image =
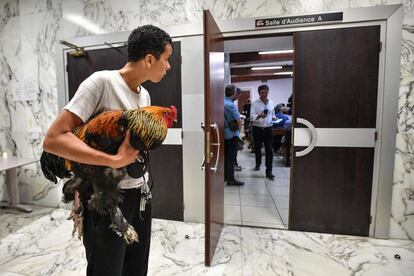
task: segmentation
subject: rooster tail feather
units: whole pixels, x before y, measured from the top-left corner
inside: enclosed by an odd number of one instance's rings
[[[41,168],[44,175],[47,179],[55,183],[57,183],[57,177],[62,178],[67,178],[72,176],[71,172],[66,169],[65,165],[65,161],[64,159],[53,154],[47,152],[43,152],[41,158],[40,157]]]

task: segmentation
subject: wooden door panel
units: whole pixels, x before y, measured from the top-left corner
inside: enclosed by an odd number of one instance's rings
[[[345,233],[353,235],[368,235],[370,214],[370,210],[366,204],[371,198],[371,191],[372,173],[373,167],[374,148],[338,148],[320,147],[315,149],[310,153],[303,157],[295,159],[295,166],[291,181],[298,184],[293,186],[289,192],[293,195],[290,200],[291,207],[289,213],[290,217],[294,220],[294,230],[310,231],[328,233]]]
[[[224,206],[224,141],[223,137],[224,131],[224,45],[222,35],[210,12],[205,10],[203,13],[204,33],[205,99],[205,205],[205,264],[209,266],[213,257],[221,232],[223,226]],[[217,155],[219,155],[218,162],[216,165]],[[216,129],[212,126],[216,124]],[[211,170],[216,167],[216,171]],[[217,135],[217,129],[219,134]]]
[[[293,106],[294,110],[294,128],[303,127],[295,122],[297,118],[304,118],[313,124],[315,128],[364,128],[375,129],[376,125],[377,106],[380,26],[375,26],[313,31],[295,33],[294,82]],[[292,165],[289,216],[289,229],[298,230],[358,235],[368,236],[373,174],[374,148],[342,147],[339,140],[337,147],[316,147],[307,155],[300,157],[292,156]],[[294,153],[304,148],[295,146]],[[340,138],[346,140],[347,136]]]
[[[295,102],[295,113],[296,117],[304,118],[313,123],[315,127],[332,128],[371,128],[376,126],[376,116],[379,54],[379,26],[372,27],[360,27],[357,32],[354,28],[302,32],[295,34],[295,89],[296,93]]]

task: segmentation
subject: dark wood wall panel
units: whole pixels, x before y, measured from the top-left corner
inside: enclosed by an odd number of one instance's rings
[[[150,152],[150,168],[151,172],[150,185],[153,185],[152,194],[153,194],[152,209],[153,217],[163,219],[182,221],[184,220],[183,211],[183,164],[182,145],[162,145],[161,147]]]

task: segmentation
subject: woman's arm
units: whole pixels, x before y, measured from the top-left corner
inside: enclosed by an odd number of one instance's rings
[[[43,142],[43,147],[45,151],[76,162],[93,165],[106,166],[114,168],[118,168],[126,166],[132,163],[137,159],[139,152],[130,145],[129,140],[130,135],[128,130],[127,134],[116,155],[112,155],[95,149],[89,146],[72,133],[73,129],[83,124],[82,120],[75,114],[67,110],[63,110],[51,125],[47,133]]]

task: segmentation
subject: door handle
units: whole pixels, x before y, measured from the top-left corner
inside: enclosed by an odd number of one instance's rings
[[[217,169],[219,159],[220,147],[220,143],[219,128],[217,124],[215,123],[214,123],[210,125],[210,126],[215,129],[216,133],[217,141],[217,143],[210,143],[210,133],[208,132],[206,133],[207,137],[205,152],[207,152],[208,156],[207,155],[208,163],[211,161],[209,161],[212,156],[212,153],[209,152],[210,146],[216,146],[217,148],[216,157],[216,161],[214,166],[210,168],[214,173],[218,170]],[[201,170],[204,170],[205,168],[206,158],[204,154],[203,161],[203,162],[201,166]],[[201,123],[201,127],[205,132],[205,126],[203,122]]]
[[[212,146],[216,146],[217,147],[216,156],[216,160],[215,165],[211,167],[211,169],[215,174],[217,171],[218,164],[219,160],[220,146],[219,126],[216,124],[218,123],[214,123],[210,125],[214,130],[215,128],[216,133],[217,141],[216,143],[211,143]]]
[[[201,166],[201,170],[204,170],[205,168],[205,155],[203,155],[203,161]],[[205,127],[204,122],[201,122],[201,127],[205,133]]]
[[[295,156],[298,157],[304,156],[312,151],[316,144],[317,140],[317,135],[316,130],[312,123],[305,119],[301,118],[297,118],[296,122],[305,125],[310,130],[311,134],[311,140],[309,146],[303,150],[295,153]]]

